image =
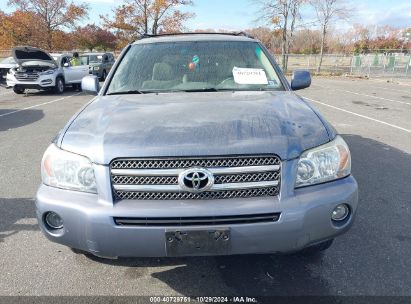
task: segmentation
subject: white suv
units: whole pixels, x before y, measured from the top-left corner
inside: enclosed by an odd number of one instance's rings
[[[72,57],[70,54],[55,54],[51,55],[40,49],[27,46],[17,47],[13,49],[13,56],[19,67],[10,69],[6,77],[7,87],[12,87],[15,93],[19,94],[23,94],[26,89],[38,89],[42,90],[49,89],[53,89],[55,93],[60,94],[64,92],[65,86],[70,85],[76,88],[80,88],[81,81],[84,76],[88,75],[88,69],[86,57],[84,61],[80,56],[81,65],[77,66],[71,66],[70,61]]]

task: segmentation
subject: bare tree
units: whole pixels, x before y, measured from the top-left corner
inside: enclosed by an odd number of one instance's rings
[[[352,10],[347,6],[347,0],[311,0],[310,2],[315,10],[318,22],[321,28],[321,37],[320,54],[320,58],[319,63],[317,68],[317,72],[320,72],[322,63],[326,37],[328,33],[329,26],[335,21],[339,19],[343,19],[347,18],[349,14]]]
[[[306,1],[304,0],[253,0],[260,8],[260,15],[261,19],[268,21],[269,24],[279,27],[281,30],[281,40],[282,68],[285,72],[287,70],[288,58],[288,53],[290,48],[291,42],[292,37],[296,27],[296,22],[300,16],[299,12],[301,5]]]

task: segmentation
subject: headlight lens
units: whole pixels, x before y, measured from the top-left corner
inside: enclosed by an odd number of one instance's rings
[[[94,193],[97,193],[95,176],[92,164],[88,158],[59,149],[53,143],[47,149],[43,157],[41,167],[42,180],[44,184],[54,187],[72,190]]]
[[[97,71],[101,68],[97,67],[99,66],[95,66],[93,69]]]
[[[349,148],[341,136],[337,136],[333,141],[324,145],[305,151],[301,156],[298,163],[296,181],[296,188],[325,182],[345,177],[351,174],[351,158]]]
[[[54,74],[55,70],[56,69],[51,69],[40,73],[40,75],[49,75]]]

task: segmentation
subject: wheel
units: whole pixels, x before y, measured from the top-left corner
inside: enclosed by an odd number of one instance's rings
[[[90,256],[91,254],[89,252],[74,248],[70,248],[72,252],[76,254]]]
[[[62,94],[64,91],[65,86],[64,81],[61,77],[58,77],[56,80],[56,84],[54,90],[54,92],[58,94]]]
[[[81,91],[81,84],[77,83],[72,85],[73,89],[77,91]]]
[[[25,89],[18,87],[14,86],[13,89],[13,91],[17,94],[23,94],[25,91]]]
[[[102,81],[106,81],[105,80],[107,76],[107,74],[106,70],[103,70],[102,76],[101,79]]]
[[[319,254],[324,251],[328,249],[332,244],[334,240],[335,239],[331,239],[314,245],[306,248],[301,251],[302,254],[310,256],[311,255],[315,255]]]

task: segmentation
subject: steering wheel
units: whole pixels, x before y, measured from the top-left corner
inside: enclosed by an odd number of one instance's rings
[[[219,86],[222,85],[224,85],[228,83],[229,81],[234,82],[234,78],[233,77],[229,77],[220,82]]]

